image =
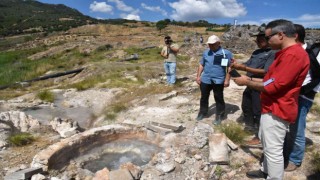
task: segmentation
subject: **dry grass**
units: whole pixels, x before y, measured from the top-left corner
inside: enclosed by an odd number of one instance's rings
[[[242,129],[241,125],[237,124],[239,123],[231,122],[233,123],[223,124],[222,124],[216,128],[219,130],[219,131],[224,133],[229,139],[235,143],[240,144],[242,144],[247,136],[249,135],[243,130]]]
[[[19,134],[15,134],[9,137],[9,141],[12,145],[17,146],[22,146],[32,143],[35,139],[31,134],[27,133],[17,133]]]

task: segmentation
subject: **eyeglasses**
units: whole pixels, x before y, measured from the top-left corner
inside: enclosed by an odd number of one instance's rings
[[[268,41],[275,35],[279,33],[280,32],[276,32],[274,33],[270,34],[272,35],[265,36],[265,39]]]

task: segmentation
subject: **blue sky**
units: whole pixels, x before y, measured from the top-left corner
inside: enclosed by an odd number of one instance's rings
[[[320,0],[38,0],[41,2],[52,4],[64,4],[69,7],[74,8],[86,15],[96,18],[102,19],[117,18],[132,19],[136,20],[156,22],[160,20],[167,19],[179,21],[190,21],[206,20],[211,23],[224,24],[233,24],[236,18],[238,24],[250,24],[261,25],[275,19],[287,19],[299,24],[306,26],[304,27],[320,28]]]

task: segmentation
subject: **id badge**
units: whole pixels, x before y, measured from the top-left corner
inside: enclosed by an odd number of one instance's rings
[[[264,85],[265,86],[269,85],[269,84],[274,82],[274,80],[276,79],[272,78],[268,80],[263,83]]]
[[[227,66],[228,64],[228,59],[222,59],[221,64],[221,66]]]

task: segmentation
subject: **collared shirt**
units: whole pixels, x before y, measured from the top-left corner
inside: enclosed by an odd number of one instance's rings
[[[266,92],[261,92],[261,97],[262,113],[271,113],[276,116],[288,122],[292,123],[296,120],[298,109],[298,98],[301,86],[306,76],[309,69],[309,58],[307,53],[298,43],[287,48],[283,49],[276,53],[274,62],[273,62],[263,80],[264,84],[264,88]]]
[[[266,73],[268,71],[269,67],[272,63],[273,62],[276,51],[269,48],[266,49],[258,49],[253,52],[249,60],[246,62],[244,64],[249,67],[257,69],[264,69]],[[249,72],[247,72],[247,76],[251,77],[262,78],[264,77],[261,75],[254,75],[253,73]]]
[[[227,50],[220,47],[219,48],[219,49],[215,52],[209,49],[206,49],[203,53],[200,63],[203,67],[204,68],[201,76],[201,80],[203,83],[210,84],[223,84],[225,79],[226,73],[226,71],[229,65],[230,65],[231,59],[233,56],[231,52]],[[228,66],[222,66],[222,62],[224,58],[228,60],[227,65]]]

